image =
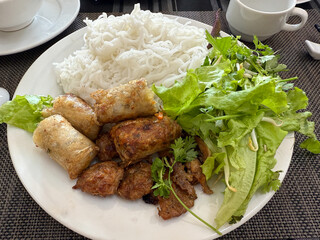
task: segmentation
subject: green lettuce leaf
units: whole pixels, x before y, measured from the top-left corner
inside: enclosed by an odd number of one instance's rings
[[[301,146],[299,147],[306,149],[311,152],[315,154],[320,154],[320,141],[316,140],[318,139],[313,138],[309,138],[307,139],[299,145]]]
[[[195,110],[194,112],[189,112],[188,114],[184,114],[178,117],[177,121],[182,128],[188,133],[191,135],[196,135],[201,137],[204,139],[209,137],[210,133],[215,132],[213,133],[218,133],[222,130],[217,125],[207,120],[211,120],[211,116],[209,114],[201,113]]]
[[[251,114],[249,115],[255,114],[263,100],[274,94],[275,88],[275,82],[271,80],[270,81],[266,81],[252,88],[239,91],[223,91],[219,89],[213,87],[207,90],[201,94],[190,104],[189,109],[193,109],[193,108],[198,106],[207,107],[211,106],[216,109],[224,110],[226,114],[238,114],[236,113]]]
[[[202,166],[201,166],[203,174],[206,176],[206,180],[209,180],[211,177],[214,170],[218,170],[216,171],[219,172],[221,168],[222,168],[224,164],[224,160],[226,153],[222,152],[220,153],[214,153],[209,157],[206,160]]]
[[[205,89],[209,88],[212,86],[216,87],[214,88],[224,89],[235,90],[237,86],[230,81],[231,80],[228,75],[228,73],[230,73],[232,69],[231,62],[227,60],[220,63],[214,65],[206,66],[201,67],[196,69],[194,72],[197,76],[199,81],[199,84],[202,86],[201,89]]]
[[[183,113],[184,109],[190,105],[190,104],[203,90],[199,84],[197,76],[191,71],[189,71],[184,79],[180,82],[176,82],[171,88],[167,88],[163,86],[158,86],[152,85],[152,89],[161,99],[163,103],[163,108],[168,115],[173,118]]]
[[[271,171],[276,163],[275,154],[279,146],[287,134],[287,132],[282,130],[278,127],[266,122],[262,122],[256,127],[255,131],[257,135],[259,148],[257,154],[257,158],[256,171],[251,189],[246,198],[241,205],[233,215],[234,219],[236,219],[244,215],[245,212],[250,201],[257,190],[261,189],[265,192],[272,190],[276,191],[280,187],[280,182],[278,179],[279,173]]]
[[[231,218],[246,198],[251,188],[254,179],[256,166],[256,160],[257,154],[248,147],[249,135],[244,136],[236,147],[227,147],[228,159],[230,163],[230,173],[229,182],[232,187],[236,189],[236,192],[231,191],[230,189],[226,188],[224,195],[224,200],[216,216],[215,221],[217,225],[217,228],[219,228],[227,222],[231,220]]]
[[[264,115],[264,112],[260,111],[256,115],[250,116],[246,116],[233,119],[229,120],[227,126],[228,126],[227,131],[221,131],[219,135],[218,142],[218,146],[221,147],[227,146],[231,146],[235,147],[242,138],[246,135],[252,132],[252,131],[259,123]]]
[[[299,147],[306,149],[311,152],[315,154],[320,154],[320,143],[316,136],[314,132],[315,130],[315,123],[307,120],[312,116],[312,113],[307,111],[303,112],[299,111],[307,108],[308,104],[308,99],[304,91],[296,87],[288,92],[287,98],[289,109],[280,116],[280,118],[283,122],[281,128],[286,131],[295,131],[300,133],[308,137]]]
[[[12,101],[7,102],[0,107],[0,124],[5,123],[21,128],[30,132],[33,132],[36,128],[38,124],[42,119],[41,112],[44,107],[52,107],[52,102],[53,98],[50,96],[45,97],[45,96],[26,95],[22,96],[17,95]]]

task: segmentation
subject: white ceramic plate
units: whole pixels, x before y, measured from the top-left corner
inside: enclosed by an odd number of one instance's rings
[[[182,239],[186,240],[201,239],[212,239],[220,236],[213,232],[188,213],[180,217],[165,221],[158,216],[156,206],[145,204],[142,200],[134,201],[128,201],[115,196],[105,198],[95,197],[71,188],[76,182],[70,180],[66,172],[43,151],[33,145],[32,134],[17,128],[8,126],[8,143],[12,160],[17,173],[24,186],[33,198],[48,214],[67,227],[80,234],[93,239],[134,239],[145,240]],[[38,58],[25,74],[18,87],[15,94],[40,94],[56,96],[63,92],[57,84],[52,63],[61,61],[67,56],[83,45],[83,37],[86,27],[77,31],[58,42],[50,48]],[[223,183],[212,188],[215,193],[209,196],[202,193],[201,189],[197,188],[198,197],[192,210],[210,223],[214,223],[215,214],[223,200]],[[256,194],[250,203],[246,214],[240,223],[232,225],[227,224],[220,229],[224,235],[247,221],[259,211],[270,200],[274,193],[272,192],[267,194]],[[289,166],[293,150],[294,137],[292,133],[285,138],[276,155],[278,161],[275,170],[283,170],[279,178],[282,182]],[[208,25],[185,18],[178,18],[182,22],[189,21],[196,26],[211,29]]]
[[[31,24],[25,28],[17,31],[11,32],[6,32],[0,31],[0,55],[6,55],[21,52],[32,48],[40,45],[48,41],[56,36],[66,29],[74,20],[79,12],[80,6],[80,0],[44,0],[42,5],[40,9],[35,18]]]

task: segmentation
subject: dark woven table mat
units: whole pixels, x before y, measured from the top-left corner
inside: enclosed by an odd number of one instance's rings
[[[249,221],[237,229],[220,238],[223,239],[281,239],[288,238],[293,239],[320,238],[320,157],[309,153],[299,148],[299,144],[305,139],[297,133],[292,161],[288,172],[280,189],[263,209]],[[2,124],[0,128],[0,192],[0,239],[85,239],[82,237],[60,224],[39,207],[26,191],[16,174],[8,151],[6,125]],[[320,43],[320,34],[314,28],[314,23],[320,23],[320,14],[315,10],[308,10],[309,20],[304,28],[296,32],[281,32],[265,42],[271,46],[274,50],[278,50],[282,57],[281,62],[287,64],[291,71],[285,73],[284,77],[300,76],[295,84],[306,91],[310,104],[309,110],[313,112],[311,120],[316,123],[316,133],[320,139],[320,111],[319,107],[320,101],[320,61],[313,60],[308,54],[304,44],[306,39]],[[6,56],[0,56],[0,87],[7,88],[12,96],[21,78],[33,62],[48,48],[57,41],[85,25],[82,20],[87,17],[94,20],[100,13],[80,13],[72,25],[56,38],[36,48],[17,54]],[[174,14],[194,19],[212,25],[214,20],[214,12],[175,12]],[[226,22],[224,12],[222,18],[222,30],[229,32]]]

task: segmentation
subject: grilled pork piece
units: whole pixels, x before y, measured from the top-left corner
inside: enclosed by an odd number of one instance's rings
[[[208,194],[212,194],[213,192],[209,187],[207,184],[206,178],[202,171],[200,161],[197,159],[195,159],[190,162],[186,163],[186,167],[188,168],[188,173],[194,178],[193,182],[196,183],[200,183],[200,184],[202,187],[204,193]]]
[[[144,162],[140,162],[130,166],[125,170],[124,177],[119,186],[118,191],[118,195],[122,197],[123,198],[131,200],[136,200],[141,198],[145,195],[150,193],[153,185],[153,181],[151,175],[151,164]]]
[[[113,138],[116,149],[125,167],[129,165],[137,162],[149,155],[169,148],[171,143],[177,138],[181,135],[181,127],[173,120],[165,116],[162,120],[155,117],[140,118],[133,120],[128,120],[120,123],[112,127],[110,133],[112,138]]]
[[[199,137],[197,136],[196,135],[195,139],[199,148],[200,152],[200,156],[199,160],[203,163],[211,154],[209,149],[205,142]]]
[[[72,188],[76,189],[80,189],[84,192],[94,195],[105,197],[105,196],[115,194],[119,185],[120,181],[123,177],[124,172],[123,168],[119,167],[117,163],[112,161],[108,161],[106,162],[96,163],[83,172],[78,179],[76,185]]]
[[[172,181],[176,183],[181,189],[191,195],[196,195],[195,190],[191,182],[193,180],[193,176],[185,171],[185,165],[179,162],[177,162],[174,166],[173,168]]]
[[[171,191],[169,198],[167,198],[159,197],[159,205],[158,212],[159,216],[166,220],[170,219],[174,217],[177,217],[183,214],[187,211],[179,202],[173,194]],[[174,183],[172,183],[173,188],[176,193],[188,208],[190,208],[194,206],[194,202],[197,197],[197,195],[196,194],[192,195],[188,194],[187,192],[182,190],[179,186]]]
[[[109,161],[118,156],[113,140],[111,137],[110,133],[107,132],[102,135],[96,140],[96,144],[99,149],[98,155],[97,155],[100,161]]]

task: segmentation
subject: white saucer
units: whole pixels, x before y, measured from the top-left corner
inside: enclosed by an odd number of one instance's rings
[[[40,45],[50,40],[59,34],[67,28],[74,20],[78,14],[80,9],[80,0],[44,0],[43,4],[38,13],[31,24],[25,28],[17,31],[11,32],[4,32],[0,31],[0,55],[6,55],[21,52],[32,48]]]
[[[309,0],[296,0],[296,4],[300,4],[305,3],[311,1]]]

